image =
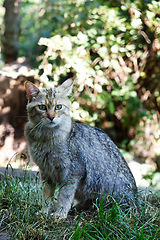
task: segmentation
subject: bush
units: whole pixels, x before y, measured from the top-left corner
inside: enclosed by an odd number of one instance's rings
[[[20,40],[21,46],[21,54],[26,54],[39,69],[39,76],[36,75],[45,86],[53,86],[69,77],[73,77],[75,81],[74,102],[72,106],[72,115],[74,119],[100,127],[108,131],[111,137],[119,144],[125,142],[127,147],[131,148],[130,140],[136,137],[137,141],[142,137],[142,141],[145,141],[144,130],[149,119],[152,118],[153,128],[157,129],[157,126],[154,128],[154,117],[151,110],[154,109],[156,115],[159,115],[160,103],[159,77],[160,73],[160,59],[160,19],[158,10],[160,6],[160,1],[125,1],[125,3],[117,1],[102,1],[79,0],[75,1],[71,0],[63,1],[33,1],[29,0],[22,3],[21,11],[23,15],[22,24],[22,32]],[[160,137],[160,132],[157,132],[156,140]],[[151,145],[153,140],[149,138]],[[37,42],[40,37],[38,48]],[[111,128],[112,131],[107,130]]]

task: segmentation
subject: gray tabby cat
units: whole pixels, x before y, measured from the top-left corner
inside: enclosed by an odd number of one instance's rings
[[[33,161],[39,166],[41,179],[45,183],[44,192],[45,198],[48,203],[47,211],[50,215],[53,211],[52,205],[50,201],[57,185],[61,185],[54,210],[55,218],[61,219],[65,219],[73,203],[73,200],[80,202],[88,198],[94,200],[105,193],[112,195],[116,199],[123,205],[131,206],[136,196],[137,190],[134,178],[124,158],[116,146],[105,132],[97,128],[74,122],[70,116],[70,104],[68,97],[71,93],[74,80],[68,79],[61,85],[55,88],[45,89],[39,89],[33,84],[27,81],[25,85],[28,100],[27,109],[29,121],[26,125],[25,130],[25,135],[28,141],[28,146],[29,154]]]

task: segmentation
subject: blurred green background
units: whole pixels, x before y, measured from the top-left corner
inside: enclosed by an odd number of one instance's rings
[[[160,170],[160,54],[160,1],[141,0],[137,1],[128,0],[124,1],[88,0],[24,0],[19,3],[19,10],[18,17],[20,28],[18,39],[18,57],[25,56],[28,60],[34,76],[42,83],[44,87],[53,87],[70,77],[74,78],[75,82],[73,91],[71,112],[74,120],[86,123],[104,129],[119,147],[133,154],[144,162],[149,161],[154,162],[157,166],[157,170]],[[1,0],[0,17],[0,37],[3,44],[3,37],[5,29],[4,13],[6,8],[2,7],[5,1]],[[1,53],[1,66],[4,67],[5,57],[2,44]]]

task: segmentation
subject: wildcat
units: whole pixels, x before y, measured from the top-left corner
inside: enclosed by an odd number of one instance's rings
[[[39,89],[29,81],[25,82],[25,86],[28,100],[27,109],[29,120],[25,127],[25,133],[28,143],[28,148],[29,154],[33,161],[39,166],[41,179],[44,184],[44,194],[45,198],[48,203],[47,211],[50,215],[53,211],[56,219],[66,219],[69,211],[74,200],[80,202],[86,199],[94,200],[105,193],[109,194],[119,201],[122,205],[131,206],[136,197],[137,189],[135,181],[126,161],[119,150],[106,133],[98,128],[74,122],[70,116],[70,103],[68,97],[71,93],[73,84],[73,79],[68,79],[61,85],[54,88],[46,89]],[[54,194],[55,189],[57,185],[61,186],[59,192],[54,210],[50,199]]]

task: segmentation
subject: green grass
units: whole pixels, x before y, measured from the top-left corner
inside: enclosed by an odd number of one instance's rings
[[[58,239],[56,240],[69,239],[77,240],[81,239],[88,240],[97,240],[132,239],[145,240],[160,239],[160,197],[156,194],[151,193],[147,196],[143,196],[143,202],[139,212],[134,209],[131,211],[123,212],[116,202],[103,207],[102,200],[99,204],[95,204],[94,210],[90,211],[85,211],[79,212],[74,209],[70,212],[67,219],[58,223],[55,222],[52,216],[46,216],[42,210],[45,204],[42,198],[42,187],[38,177],[32,180],[27,173],[23,178],[13,177],[6,174],[4,178],[0,180],[0,233],[6,231],[11,235],[11,239],[23,239],[27,240],[36,239]]]

